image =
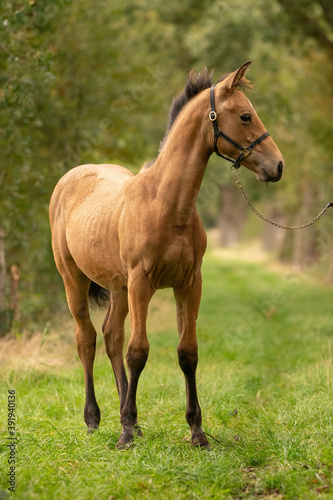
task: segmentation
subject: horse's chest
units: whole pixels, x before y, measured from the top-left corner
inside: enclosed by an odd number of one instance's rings
[[[181,287],[191,283],[196,267],[196,261],[194,248],[185,241],[177,238],[175,241],[159,248],[159,251],[149,254],[143,259],[145,272],[155,288],[174,287]]]
[[[149,212],[136,218],[132,213],[132,218],[123,217],[120,226],[120,253],[122,261],[129,271],[140,268],[142,273],[150,280],[153,288],[182,288],[190,285],[195,275],[201,267],[202,259],[206,246],[206,236],[198,217],[194,213],[192,223],[182,226],[178,226],[162,217],[154,216]]]

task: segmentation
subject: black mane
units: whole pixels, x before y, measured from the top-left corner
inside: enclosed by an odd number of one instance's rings
[[[209,71],[205,67],[202,72],[197,73],[193,70],[190,72],[184,88],[183,92],[174,98],[169,113],[169,120],[164,137],[160,144],[159,153],[161,152],[173,125],[180,112],[188,102],[198,94],[212,85],[213,71]],[[156,159],[154,159],[144,165],[145,169],[149,168],[155,163]]]
[[[182,93],[175,97],[172,103],[169,113],[169,122],[167,127],[165,136],[162,143],[164,143],[176,119],[180,112],[187,103],[194,97],[201,92],[207,88],[211,87],[212,83],[213,71],[209,72],[205,67],[202,72],[196,73],[192,70],[189,74],[185,87]]]

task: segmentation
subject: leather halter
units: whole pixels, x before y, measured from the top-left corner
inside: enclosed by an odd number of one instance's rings
[[[214,150],[217,155],[233,163],[233,168],[237,170],[241,165],[242,160],[251,153],[252,149],[270,135],[267,131],[248,146],[244,147],[232,139],[221,131],[217,123],[217,115],[215,109],[215,104],[214,93],[215,85],[213,84],[210,90],[210,98],[211,110],[209,114],[209,118],[212,122],[214,131]],[[217,146],[218,137],[222,137],[230,143],[236,148],[241,151],[236,160],[230,158],[220,153]]]

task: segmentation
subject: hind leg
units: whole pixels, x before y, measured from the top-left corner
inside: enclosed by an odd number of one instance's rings
[[[77,267],[73,260],[67,267],[66,277],[63,278],[65,286],[68,305],[76,323],[76,335],[77,351],[83,366],[84,373],[86,398],[84,410],[84,419],[89,433],[98,428],[100,421],[100,412],[95,395],[93,375],[93,368],[96,346],[96,332],[89,315],[88,296],[90,281]]]
[[[128,383],[124,365],[123,355],[124,335],[125,334],[124,325],[125,320],[128,313],[128,308],[127,291],[111,292],[109,308],[103,325],[103,329],[105,345],[108,356],[111,362],[116,382],[120,403],[120,411],[123,409],[127,395]]]

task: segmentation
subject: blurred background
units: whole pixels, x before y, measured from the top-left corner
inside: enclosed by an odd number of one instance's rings
[[[240,174],[249,197],[265,215],[285,224],[299,224],[311,219],[333,198],[332,117],[333,105],[333,4],[331,0],[199,0],[82,0],[76,3],[65,0],[32,0],[26,1],[2,0],[0,22],[0,334],[4,336],[14,323],[18,330],[60,317],[66,308],[62,282],[53,261],[48,220],[48,203],[56,182],[69,169],[84,163],[118,163],[137,173],[144,162],[155,157],[164,134],[172,98],[182,90],[190,69],[215,68],[215,82],[221,74],[235,70],[249,58],[254,62],[247,77],[255,83],[255,90],[250,99],[285,158],[286,166],[281,183],[266,186],[257,182],[251,173],[242,168]],[[227,248],[269,252],[276,259],[304,269],[314,267],[321,280],[333,282],[332,233],[332,216],[327,216],[317,225],[305,231],[287,232],[266,225],[252,214],[235,186],[229,164],[213,155],[209,163],[198,200],[198,206],[212,244]]]

